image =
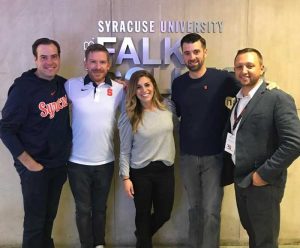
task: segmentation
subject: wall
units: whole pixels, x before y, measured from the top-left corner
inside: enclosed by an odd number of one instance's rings
[[[31,50],[31,45],[35,39],[46,36],[58,40],[62,48],[62,66],[60,74],[66,77],[83,76],[83,42],[99,36],[108,36],[117,37],[117,44],[108,45],[118,51],[124,37],[132,37],[137,50],[141,52],[141,37],[150,37],[151,58],[161,58],[164,37],[170,37],[173,44],[186,33],[161,33],[157,28],[155,33],[125,33],[97,32],[97,21],[102,20],[145,20],[157,23],[161,20],[204,21],[223,21],[223,33],[203,33],[208,45],[208,53],[207,66],[220,68],[231,67],[237,50],[246,47],[256,47],[263,53],[267,70],[267,78],[278,83],[282,89],[294,96],[299,111],[300,103],[300,81],[298,53],[300,34],[297,30],[299,19],[300,0],[275,1],[271,0],[169,0],[162,1],[156,0],[149,1],[127,0],[91,0],[87,1],[71,0],[47,0],[43,1],[33,0],[0,0],[0,31],[1,35],[0,50],[0,108],[2,108],[6,99],[6,93],[14,78],[24,71],[34,66]],[[19,244],[21,240],[23,211],[19,179],[13,167],[10,155],[1,142],[0,144],[0,246],[6,244]],[[107,233],[108,244],[134,244],[134,206],[132,201],[127,199],[116,176],[114,180],[108,204]],[[300,213],[297,208],[300,204],[300,195],[298,191],[300,184],[299,176],[300,170],[298,159],[289,170],[288,181],[282,207],[280,243],[300,241]],[[180,244],[186,243],[187,233],[187,203],[180,177],[176,171],[176,197],[172,218],[155,237],[155,243]],[[57,243],[67,244],[73,247],[79,242],[74,219],[74,203],[67,183],[63,191],[59,211],[54,230],[54,236]],[[226,187],[222,213],[222,225],[221,238],[223,243],[242,243],[246,241],[246,235],[239,223],[232,187]],[[174,67],[179,71],[185,70],[173,56],[170,65],[145,66],[148,70],[153,70],[163,92],[168,93]],[[134,65],[130,60],[115,69],[124,73]]]

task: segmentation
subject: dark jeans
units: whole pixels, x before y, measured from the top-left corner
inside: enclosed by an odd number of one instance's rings
[[[76,208],[76,222],[79,234],[81,245],[82,248],[92,248],[98,245],[105,245],[106,204],[114,171],[114,162],[102,165],[94,166],[83,165],[70,162],[68,164],[68,176],[71,189],[75,200]]]
[[[23,241],[22,248],[53,248],[54,244],[51,237],[52,233],[53,223],[56,216],[60,197],[62,188],[67,178],[66,171],[66,165],[61,167],[49,169],[45,168],[41,171],[37,172],[33,172],[26,170],[20,173],[21,182],[25,215],[24,218],[24,224]]]
[[[156,161],[141,169],[130,169],[130,177],[132,181],[134,189],[134,199],[136,210],[136,215],[135,219],[136,229],[137,243],[136,247],[141,248],[152,248],[152,236],[164,223],[170,219],[172,209],[174,200],[174,166],[167,166],[160,161]]]
[[[246,188],[241,188],[235,184],[235,189],[237,205],[240,219],[243,226],[247,231],[249,238],[249,248],[278,248],[278,240],[280,224],[280,205],[284,192],[284,187],[280,187],[269,185],[258,187],[252,185]]]

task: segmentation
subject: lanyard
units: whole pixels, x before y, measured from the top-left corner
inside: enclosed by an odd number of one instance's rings
[[[240,116],[237,116],[237,112],[239,103],[240,102],[240,98],[237,99],[237,104],[235,105],[234,114],[234,123],[232,129],[232,131],[234,131],[241,119],[243,114],[245,111],[248,104],[247,102],[247,104],[244,108],[239,115]]]

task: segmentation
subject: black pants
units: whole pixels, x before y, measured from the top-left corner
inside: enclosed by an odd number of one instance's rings
[[[143,169],[130,169],[130,177],[133,183],[134,191],[134,201],[136,209],[136,215],[135,219],[136,229],[137,243],[136,247],[143,248],[152,248],[152,236],[164,223],[170,219],[172,209],[174,200],[174,166],[167,166],[159,160],[151,163]]]
[[[104,245],[105,243],[106,205],[114,170],[114,162],[109,162],[111,163],[95,166],[82,165],[70,162],[68,164],[68,174],[70,186],[75,200],[76,208],[76,222],[81,244],[81,248],[93,248],[98,245]]]
[[[53,248],[54,244],[51,237],[52,233],[53,223],[56,216],[63,184],[65,183],[67,177],[66,170],[66,166],[49,169],[45,168],[41,171],[37,172],[33,172],[26,170],[20,174],[23,198],[25,216],[24,217],[24,224],[23,241],[22,248]]]
[[[259,187],[252,185],[246,188],[241,188],[236,185],[235,186],[236,197],[238,210],[241,222],[248,234],[249,238],[249,248],[278,248],[278,240],[280,224],[280,205],[284,192],[284,188],[270,185]]]

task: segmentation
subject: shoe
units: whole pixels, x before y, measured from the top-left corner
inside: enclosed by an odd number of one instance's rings
[[[104,245],[98,245],[94,248],[104,248]]]

